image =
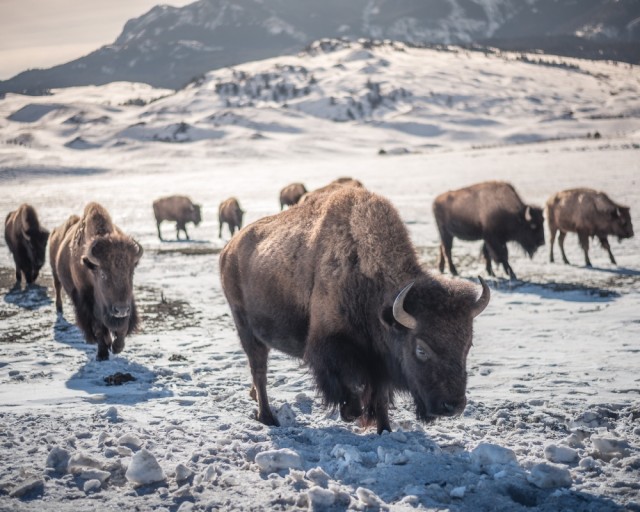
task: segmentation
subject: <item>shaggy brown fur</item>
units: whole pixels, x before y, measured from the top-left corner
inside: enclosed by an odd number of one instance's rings
[[[13,257],[16,268],[16,285],[20,286],[23,274],[28,285],[35,282],[45,261],[46,253],[46,246],[49,235],[49,231],[43,228],[40,224],[35,208],[28,204],[22,204],[14,211],[9,213],[6,218],[4,236],[8,247]]]
[[[436,416],[459,414],[465,407],[466,372],[465,365],[472,338],[472,320],[486,305],[489,299],[489,289],[483,283],[483,298],[478,302],[476,287],[465,281],[444,279],[426,272],[421,268],[405,227],[394,207],[386,200],[361,188],[341,187],[321,201],[309,201],[273,216],[261,219],[242,230],[222,251],[220,261],[222,285],[237,327],[241,343],[248,357],[253,379],[253,394],[258,400],[260,421],[269,425],[278,424],[269,407],[266,389],[267,357],[272,348],[303,359],[309,366],[326,404],[340,408],[342,419],[351,420],[361,417],[364,424],[376,421],[378,432],[390,429],[388,409],[395,391],[409,392],[414,398],[419,419],[430,420]],[[400,309],[414,318],[409,321],[393,313],[393,304],[400,291],[409,283],[413,283]]]
[[[228,226],[232,237],[236,229],[241,229],[243,222],[243,216],[245,212],[241,209],[238,201],[234,196],[222,202],[219,206],[219,238],[222,238],[222,228],[225,222]]]
[[[183,231],[187,240],[189,240],[189,236],[186,229],[187,222],[193,222],[195,226],[198,226],[202,219],[201,214],[201,206],[193,203],[187,196],[174,195],[155,200],[153,203],[153,210],[157,225],[158,239],[163,240],[161,233],[160,226],[161,222],[166,221],[176,221],[176,239],[180,239],[179,232]]]
[[[579,188],[559,192],[547,200],[548,223],[551,237],[550,250],[550,261],[554,263],[554,255],[553,251],[556,234],[560,230],[558,241],[564,263],[569,263],[564,250],[564,241],[567,232],[576,232],[585,257],[585,264],[590,267],[591,263],[588,254],[590,237],[597,237],[603,248],[607,250],[612,264],[616,264],[608,240],[608,235],[616,236],[620,239],[631,238],[634,234],[630,214],[630,208],[619,205],[611,200],[605,193],[586,188]]]
[[[56,294],[56,308],[58,313],[62,313],[61,292],[63,288],[74,304],[77,324],[83,332],[87,342],[98,343],[97,360],[108,359],[110,350],[115,354],[124,350],[125,336],[137,329],[138,317],[133,292],[133,273],[143,253],[143,249],[138,243],[115,226],[107,210],[97,203],[88,203],[81,218],[73,214],[64,224],[53,231],[50,244],[50,258]]]
[[[285,206],[291,206],[296,204],[305,193],[307,193],[306,187],[301,183],[293,183],[283,188],[280,192],[280,202],[281,210],[283,210]]]
[[[433,211],[441,238],[439,268],[442,273],[447,259],[451,274],[458,275],[451,256],[451,252],[454,236],[463,240],[484,240],[482,249],[489,275],[494,275],[491,263],[492,259],[502,265],[512,280],[517,278],[508,261],[507,241],[516,241],[527,253],[531,257],[540,246],[544,244],[543,209],[524,204],[511,184],[503,182],[491,181],[440,194],[433,202]]]

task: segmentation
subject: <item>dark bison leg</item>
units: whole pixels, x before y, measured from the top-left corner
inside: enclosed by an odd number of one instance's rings
[[[388,411],[390,400],[390,391],[384,386],[376,387],[370,390],[365,390],[363,398],[364,410],[363,415],[365,424],[372,424],[375,419],[378,434],[382,434],[383,431],[391,432],[391,428],[389,418]]]
[[[96,326],[94,333],[98,343],[96,360],[100,361],[109,360],[109,348],[111,344],[111,335],[109,331],[103,326]]]
[[[222,238],[222,231],[223,223],[224,222],[220,221],[219,226],[219,238]]]
[[[566,232],[562,231],[560,231],[558,238],[558,244],[560,248],[562,257],[565,264],[570,264],[566,256],[564,248],[564,241],[566,236]]]
[[[185,234],[186,240],[190,240],[190,238],[187,231],[186,226],[186,222],[184,225],[183,223],[183,228],[182,228]]]
[[[158,236],[161,242],[163,239],[161,233],[160,226],[160,222],[157,222],[157,228]]]
[[[111,345],[111,350],[113,354],[117,354],[123,351],[125,344],[125,332],[115,332],[113,342]]]
[[[612,264],[617,265],[616,261],[612,253],[608,239],[606,235],[598,237],[600,242],[602,246],[608,253]]]
[[[438,267],[441,273],[445,272],[444,271],[445,265],[445,257],[443,244],[441,242],[439,249],[439,254]]]
[[[450,272],[453,275],[458,275],[457,269],[453,263],[452,258],[452,252],[453,236],[447,232],[441,232],[442,247],[440,251],[444,250],[444,253],[447,260]],[[441,262],[441,270],[445,269],[444,268],[444,262]]]
[[[579,241],[580,244],[583,250],[585,257],[585,265],[588,267],[592,267],[592,265],[590,261],[588,253],[589,249],[589,237],[587,234],[583,233],[578,233]]]
[[[248,326],[245,318],[242,313],[234,312],[234,317],[241,344],[248,358],[252,377],[252,388],[250,392],[251,396],[258,402],[258,421],[266,425],[279,426],[279,423],[272,413],[269,403],[266,386],[267,384],[267,367],[269,348],[259,340],[255,336]]]
[[[509,275],[510,279],[516,280],[517,278],[515,274],[508,261],[508,249],[506,243],[493,241],[487,241],[487,243],[489,250],[492,254],[495,254],[497,262],[502,265],[506,273]]]
[[[486,243],[483,243],[482,250],[483,255],[485,259],[486,265],[486,269],[488,274],[493,277],[495,275],[492,268],[492,256],[488,246]]]
[[[552,228],[551,224],[549,227],[550,231],[550,248],[549,261],[554,264],[554,247],[557,230],[554,225]]]
[[[362,408],[361,397],[365,391],[369,380],[361,364],[362,356],[358,357],[353,341],[342,335],[334,334],[327,336],[318,336],[310,335],[304,357],[314,375],[316,384],[328,406],[339,407],[341,417],[343,421],[353,421],[362,415]]]
[[[63,312],[63,308],[61,296],[61,290],[62,286],[56,271],[53,268],[52,271],[55,293],[55,297],[56,311],[61,314]]]

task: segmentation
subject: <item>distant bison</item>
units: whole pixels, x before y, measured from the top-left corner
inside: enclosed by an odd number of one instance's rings
[[[283,210],[285,206],[291,206],[296,204],[305,193],[307,193],[306,187],[301,183],[293,183],[283,188],[280,192],[280,202],[281,210]]]
[[[240,207],[238,200],[234,196],[224,201],[219,205],[219,238],[222,238],[222,228],[225,222],[228,226],[231,234],[233,237],[235,230],[242,228],[244,211]]]
[[[46,246],[49,235],[49,231],[41,227],[36,211],[32,205],[22,204],[14,211],[9,213],[5,220],[5,240],[14,260],[16,268],[16,284],[20,285],[23,273],[28,284],[35,282],[45,261],[46,255]]]
[[[144,252],[139,243],[124,233],[115,225],[106,209],[93,201],[86,206],[82,218],[73,215],[64,224],[53,231],[50,246],[50,258],[56,294],[56,310],[62,314],[61,292],[63,288],[74,304],[77,324],[83,332],[87,342],[98,343],[97,360],[109,359],[109,348],[115,355],[123,350],[126,336],[137,328],[138,316],[133,294],[133,272]]]
[[[524,204],[510,183],[492,181],[477,184],[461,189],[440,194],[433,202],[433,211],[441,239],[439,269],[443,273],[446,259],[451,273],[457,276],[457,271],[452,261],[451,252],[454,237],[469,241],[484,240],[482,249],[489,275],[494,275],[491,263],[492,259],[503,266],[511,279],[516,279],[516,275],[509,264],[507,242],[513,241],[519,244],[531,258],[544,241],[543,212],[541,208]]]
[[[590,267],[591,263],[588,255],[589,245],[589,237],[597,237],[603,248],[607,250],[612,264],[617,264],[607,239],[608,235],[618,236],[619,240],[633,237],[634,234],[630,214],[630,208],[616,204],[605,193],[586,188],[579,188],[559,192],[547,200],[547,213],[551,240],[550,245],[550,261],[554,263],[554,244],[557,231],[560,232],[558,242],[564,263],[569,263],[564,250],[564,240],[567,232],[576,232],[585,257],[585,264]]]
[[[160,240],[163,240],[160,228],[161,221],[176,221],[176,239],[180,239],[179,232],[183,231],[187,240],[189,240],[189,236],[186,229],[186,224],[192,221],[196,227],[202,221],[200,205],[193,203],[188,197],[179,195],[173,195],[155,200],[152,204],[157,225],[158,236]]]
[[[477,288],[468,281],[447,279],[425,272],[419,262],[405,226],[394,207],[385,199],[360,188],[342,187],[321,201],[310,201],[250,224],[227,244],[220,256],[221,283],[236,325],[242,346],[248,357],[253,380],[252,395],[259,402],[258,420],[268,425],[278,424],[269,406],[266,388],[268,355],[271,348],[302,359],[307,363],[326,404],[339,408],[342,420],[351,421],[361,417],[363,425],[375,422],[379,433],[390,428],[388,410],[396,391],[407,392],[414,398],[418,419],[429,421],[438,416],[457,415],[464,409],[467,378],[466,359],[471,346],[473,320],[489,303],[490,290],[482,280],[482,296],[477,298]]]

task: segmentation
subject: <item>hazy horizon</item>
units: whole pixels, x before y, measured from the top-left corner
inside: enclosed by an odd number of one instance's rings
[[[114,41],[128,20],[142,15],[156,5],[162,4],[176,6],[184,6],[195,0],[115,0],[103,3],[91,2],[80,2],[76,0],[57,0],[46,2],[39,0],[3,0],[0,5],[0,80],[5,80],[29,69],[50,67],[76,59]]]

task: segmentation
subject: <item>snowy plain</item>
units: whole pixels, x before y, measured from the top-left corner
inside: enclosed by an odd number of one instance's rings
[[[640,239],[610,241],[619,265],[611,265],[600,246],[591,246],[592,269],[585,269],[575,234],[564,243],[572,265],[548,263],[548,243],[530,260],[512,246],[510,261],[520,280],[511,282],[501,273],[489,280],[492,302],[475,323],[474,345],[469,355],[468,407],[462,416],[425,425],[417,422],[410,399],[401,396],[390,413],[394,433],[381,435],[344,422],[320,405],[307,371],[299,361],[271,352],[268,392],[282,427],[267,427],[254,420],[256,406],[249,396],[250,376],[218,278],[218,253],[230,236],[217,237],[217,205],[235,195],[246,211],[245,224],[278,211],[278,190],[298,180],[312,190],[340,176],[353,176],[395,204],[425,265],[435,269],[439,240],[431,212],[431,202],[438,193],[488,179],[510,180],[526,202],[541,205],[556,191],[582,186],[604,190],[616,201],[629,206],[638,231],[640,200],[640,69],[628,65],[510,54],[408,48],[394,43],[378,45],[325,42],[305,53],[211,72],[178,93],[127,83],[59,90],[41,98],[8,94],[0,103],[0,210],[4,216],[23,202],[34,204],[45,227],[52,229],[93,199],[108,207],[116,223],[143,245],[145,253],[135,275],[135,296],[143,318],[140,332],[128,338],[124,352],[106,362],[95,362],[96,346],[85,344],[66,298],[64,317],[56,317],[50,268],[47,263],[36,286],[15,290],[13,264],[3,239],[0,248],[0,510],[414,510],[640,510]],[[203,205],[203,223],[189,227],[191,242],[158,241],[151,205],[154,198],[178,192]],[[478,243],[455,241],[453,251],[462,279],[486,277]],[[137,380],[108,387],[105,378],[118,372],[128,372]],[[162,233],[171,240],[174,227],[166,224]]]

